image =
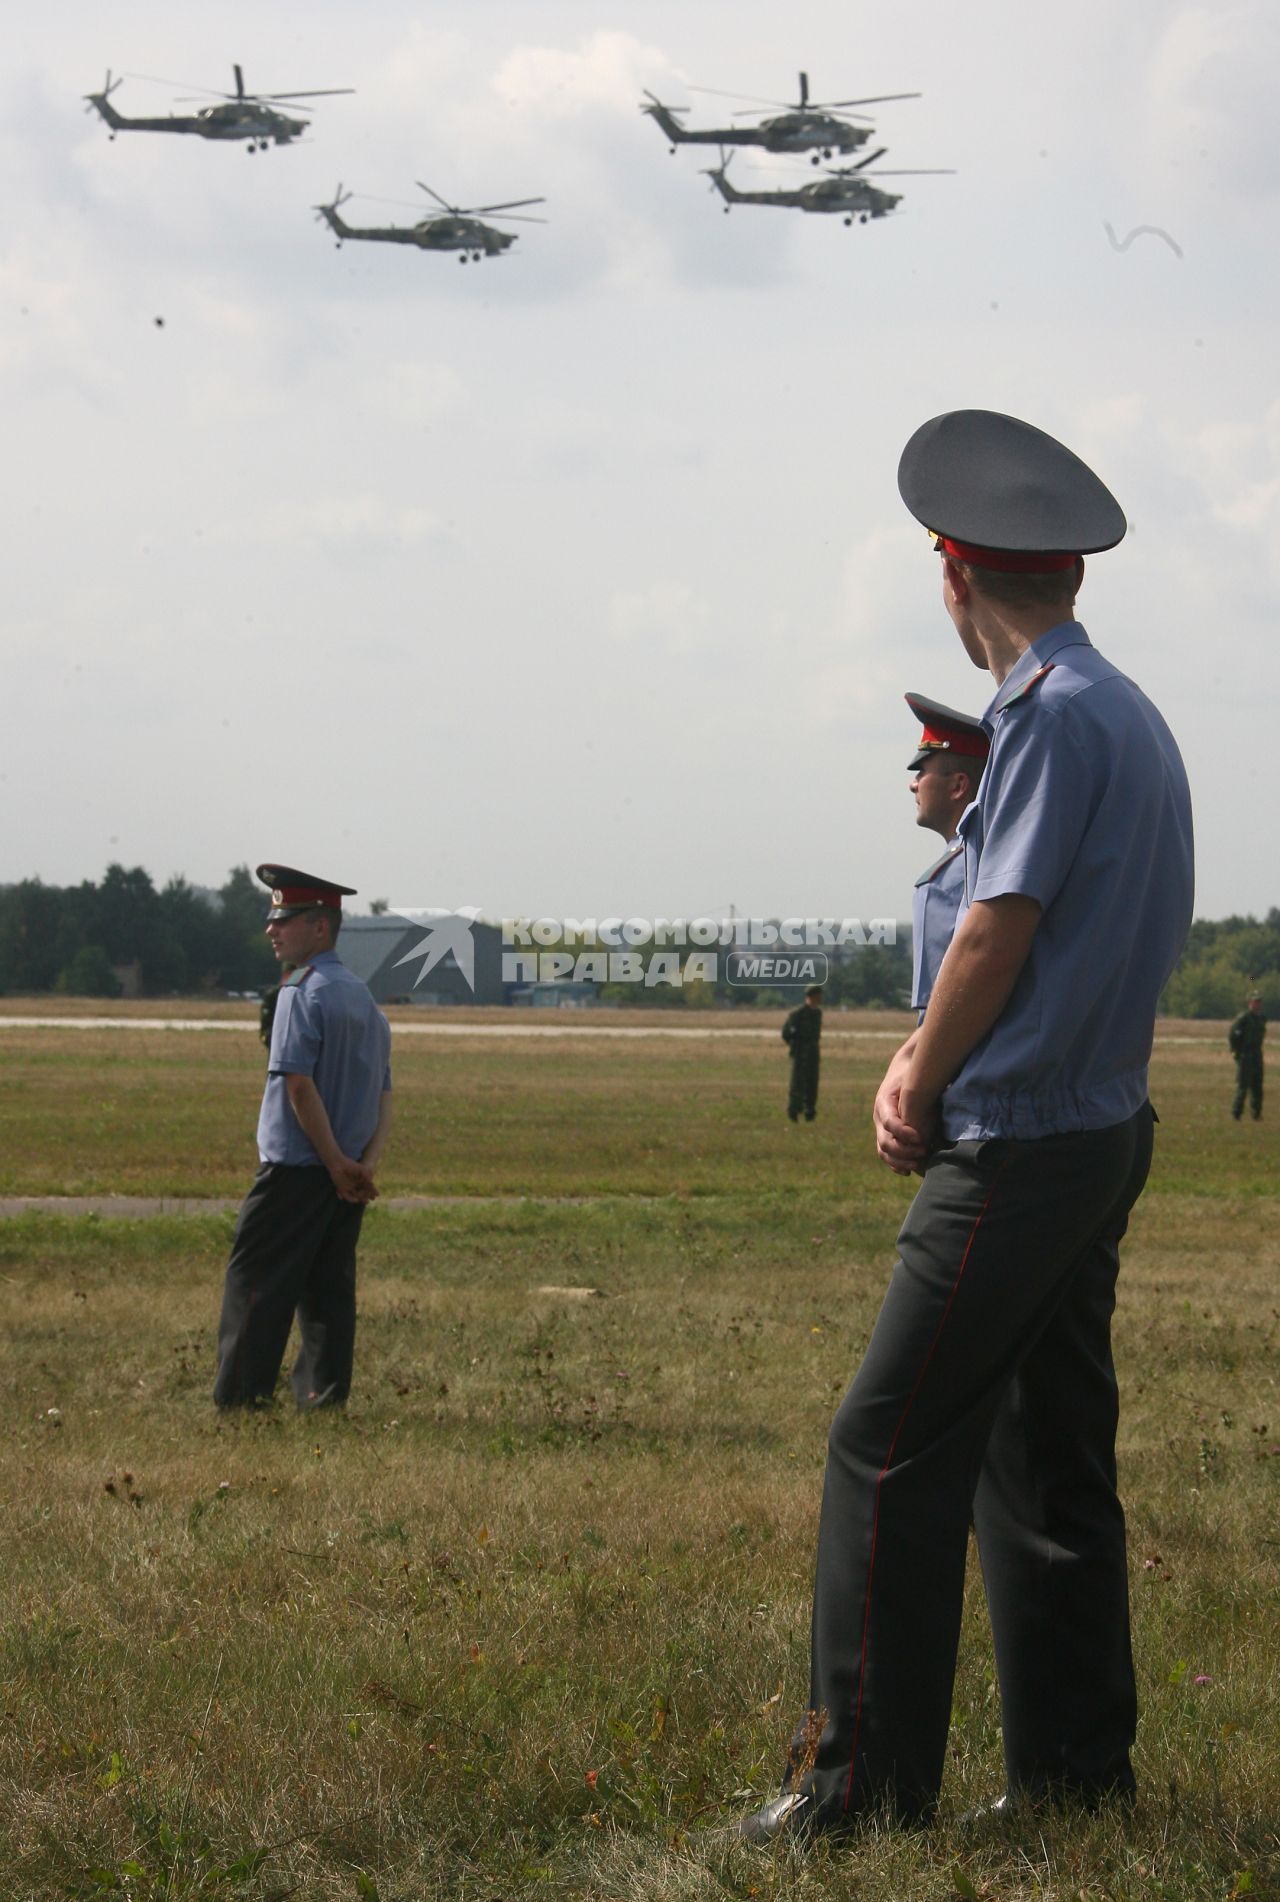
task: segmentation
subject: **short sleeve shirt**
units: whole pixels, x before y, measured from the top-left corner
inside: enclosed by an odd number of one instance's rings
[[[912,894],[912,949],[913,959],[912,1006],[923,1017],[944,956],[954,932],[958,909],[964,893],[964,843],[956,838],[942,855],[918,880]]]
[[[960,820],[966,875],[959,919],[971,903],[1016,893],[1036,899],[1043,913],[1011,998],[991,1031],[971,1052],[942,1100],[943,1133],[952,1140],[997,1136],[1029,1138],[1108,1127],[1135,1113],[1145,1100],[1157,1001],[1180,953],[1190,924],[1193,887],[1192,817],[1185,770],[1172,735],[1152,702],[1093,648],[1082,626],[1072,621],[1050,630],[1022,655],[983,716],[994,738],[978,796]]]
[[[340,1148],[348,1156],[359,1157],[375,1132],[382,1093],[390,1089],[390,1027],[364,984],[331,951],[320,953],[281,987],[272,1033],[267,1078],[256,1136],[262,1162],[315,1167],[320,1161],[289,1103],[286,1078],[292,1074],[312,1077]]]

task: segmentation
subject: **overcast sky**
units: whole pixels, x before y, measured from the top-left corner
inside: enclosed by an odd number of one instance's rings
[[[937,564],[895,490],[900,447],[931,413],[977,405],[1021,414],[1069,442],[1115,490],[1133,527],[1120,549],[1091,560],[1079,611],[1097,645],[1157,700],[1184,748],[1197,805],[1200,916],[1278,904],[1270,737],[1280,716],[1277,356],[1280,24],[1270,0],[1075,0],[1067,32],[1022,0],[851,9],[843,0],[498,0],[177,6],[67,0],[20,16],[0,81],[0,145],[5,183],[0,309],[7,648],[0,878],[98,879],[111,859],[217,884],[234,863],[275,857],[401,903],[557,916],[739,911],[902,917],[933,840],[915,831],[905,769],[917,732],[900,696],[910,688],[978,712],[991,684],[967,663],[939,604]],[[693,147],[674,156],[638,107],[646,87],[710,124],[732,105],[687,91],[690,83],[788,99],[803,65],[819,98],[920,90],[924,97],[877,109],[885,166],[956,167],[956,176],[903,178],[900,214],[869,226],[748,206],[724,217]],[[108,130],[80,101],[111,69],[229,88],[233,59],[260,90],[353,85],[355,97],[320,102],[306,144],[272,151]],[[335,245],[310,210],[335,189],[412,201],[417,178],[464,206],[545,193],[548,222],[481,266],[398,247]],[[805,182],[810,170],[741,151],[733,168],[744,186]],[[128,77],[113,102],[133,115],[168,111],[175,90]],[[413,221],[414,212],[354,199],[352,222]]]

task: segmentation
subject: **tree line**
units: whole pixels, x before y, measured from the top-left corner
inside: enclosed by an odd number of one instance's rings
[[[217,892],[195,887],[179,875],[158,890],[144,868],[111,864],[101,881],[60,888],[33,878],[0,888],[0,994],[57,993],[104,997],[121,994],[121,972],[136,972],[140,993],[151,996],[260,988],[275,981],[276,962],[263,933],[270,897],[245,864],[234,868]],[[1219,921],[1197,920],[1161,1003],[1165,1014],[1190,1018],[1234,1018],[1251,988],[1260,990],[1266,1015],[1280,1017],[1280,908],[1273,907],[1263,919],[1235,916]],[[910,988],[909,933],[901,933],[897,944],[864,947],[846,961],[832,959],[825,1001],[859,1006],[901,1006]],[[711,1003],[711,986],[694,986],[708,996],[666,997],[662,1002]],[[782,999],[762,990],[743,1002],[776,1003]]]
[[[1190,1018],[1234,1018],[1244,1006],[1246,993],[1254,988],[1262,994],[1264,1015],[1280,1017],[1280,908],[1272,907],[1263,920],[1238,915],[1219,921],[1197,920],[1193,923],[1186,948],[1162,998],[1162,1010],[1169,1015]]]
[[[0,994],[50,993],[96,997],[120,996],[123,972],[136,973],[141,993],[154,996],[220,990],[256,989],[275,981],[276,963],[263,931],[270,897],[246,866],[235,867],[217,893],[199,889],[177,876],[158,891],[145,869],[111,864],[101,881],[60,888],[33,878],[0,889]]]

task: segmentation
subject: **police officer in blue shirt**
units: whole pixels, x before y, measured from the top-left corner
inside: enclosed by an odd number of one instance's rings
[[[1038,1797],[1093,1803],[1131,1796],[1136,1700],[1129,1636],[1124,1519],[1116,1488],[1117,1389],[1110,1339],[1120,1240],[1149,1168],[1154,1124],[1146,1083],[1157,999],[1185,941],[1192,907],[1192,813],[1177,746],[1154,705],[1093,647],[1073,612],[1087,554],[1115,546],[1126,532],[1123,512],[1098,478],[1063,445],[1024,422],[986,411],[959,411],[933,419],[914,434],[899,464],[900,493],[940,552],[943,601],[967,654],[997,685],[983,718],[993,742],[978,797],[962,819],[966,895],[923,1022],[893,1059],[874,1105],[878,1154],[895,1172],[924,1176],[899,1235],[899,1258],[863,1362],[831,1428],[816,1573],[809,1719],[799,1729],[781,1796],[737,1826],[746,1840],[841,1826],[872,1815],[921,1820],[934,1812],[944,1766],[971,1517],[977,1533],[1001,1694],[1007,1789],[996,1808]]]
[[[946,842],[946,851],[917,878],[912,897],[913,1005],[922,1019],[939,968],[952,937],[964,888],[963,842],[956,836],[960,817],[976,795],[991,744],[981,721],[917,694],[908,693],[903,697],[922,725],[919,747],[908,767],[918,826],[937,832]]]
[[[390,1029],[363,982],[343,966],[333,948],[341,922],[341,900],[353,890],[287,867],[262,865],[256,875],[273,890],[266,930],[278,960],[296,967],[281,987],[271,1035],[268,1075],[256,1133],[261,1165],[241,1210],[226,1271],[214,1399],[222,1407],[270,1404],[295,1311],[302,1341],[290,1380],[299,1408],[343,1404],[350,1390],[355,1329],[356,1247],[365,1208],[378,1194],[374,1177],[391,1126]]]

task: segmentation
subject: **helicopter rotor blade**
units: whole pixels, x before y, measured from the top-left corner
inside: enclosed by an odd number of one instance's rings
[[[129,72],[123,76],[172,88],[186,86],[190,93],[203,96],[228,99],[235,96],[216,89],[202,87],[193,82],[178,81],[161,76]]]
[[[500,223],[515,222],[534,223],[546,225],[550,222],[548,219],[524,214],[508,214],[499,215],[497,221]]]
[[[793,102],[750,95],[745,95],[720,89],[691,85],[689,90],[713,96],[734,99],[741,99],[758,106],[794,109]]]
[[[312,98],[320,96],[352,95],[356,89],[348,87],[341,88],[308,89],[257,95],[246,95],[246,98],[267,101],[286,101],[292,99]]]
[[[459,208],[448,203],[428,185],[421,181],[415,181],[422,190],[435,200],[438,205],[442,207],[445,212],[451,215],[462,215]]]
[[[370,203],[386,205],[398,208],[406,209],[421,215],[422,209],[420,202],[399,200],[375,194],[362,193],[358,195],[362,203]],[[430,212],[430,216],[441,215]]]
[[[868,175],[879,177],[891,177],[933,175],[956,175],[956,168],[890,168]]]
[[[809,103],[809,84],[807,72],[802,70],[799,74],[800,95],[799,100],[799,110],[804,111]]]
[[[860,173],[873,164],[880,158],[886,155],[888,148],[882,147],[868,155],[856,164],[838,169],[841,176],[851,176]]]
[[[235,95],[238,100],[244,100],[245,94],[242,67],[237,63],[233,63],[233,71],[235,82]]]
[[[474,208],[465,208],[465,215],[482,215],[517,209],[531,204],[546,203],[545,197],[533,197],[524,200],[514,201],[507,201]]]
[[[921,92],[911,92],[892,95],[881,95],[864,98],[830,102],[823,102],[827,108],[842,109],[877,103],[891,102],[922,97]]]

